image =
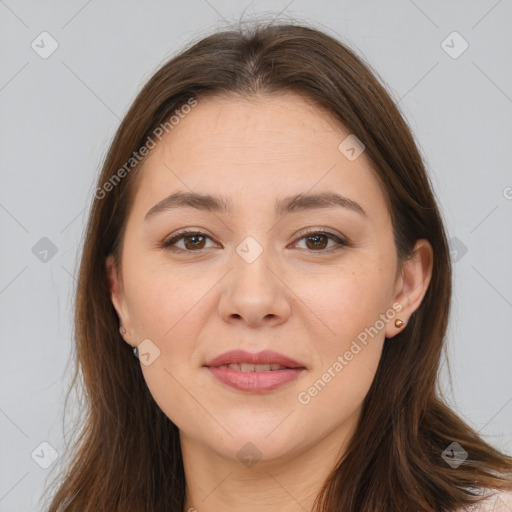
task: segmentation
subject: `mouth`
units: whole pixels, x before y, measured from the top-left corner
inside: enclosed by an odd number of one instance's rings
[[[286,369],[306,369],[305,365],[283,354],[270,350],[266,350],[256,353],[252,353],[245,350],[238,349],[229,351],[224,353],[205,363],[204,366],[218,368],[228,368],[244,372],[252,372],[275,371]]]
[[[288,370],[292,368],[278,364],[266,364],[236,363],[231,363],[227,365],[220,365],[213,368],[225,369],[227,368],[243,372],[263,372],[283,370]]]
[[[204,365],[215,379],[223,384],[240,391],[255,393],[264,393],[272,391],[298,378],[307,369],[304,365],[288,357],[273,351],[265,351],[255,354],[242,350],[235,350],[220,355]]]

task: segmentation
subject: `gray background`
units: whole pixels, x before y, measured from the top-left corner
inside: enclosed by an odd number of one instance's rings
[[[266,12],[309,21],[341,38],[367,59],[385,82],[407,118],[427,162],[452,241],[455,275],[455,297],[448,339],[452,385],[444,362],[441,385],[452,407],[491,443],[510,454],[512,450],[512,308],[511,235],[512,185],[510,141],[512,133],[511,0],[460,1],[335,1],[237,2],[224,0],[158,1],[30,1],[0,0],[0,33],[1,45],[0,82],[1,172],[0,211],[1,239],[0,286],[2,355],[0,363],[0,511],[36,511],[46,480],[61,461],[76,405],[72,399],[63,424],[65,392],[70,381],[72,346],[72,302],[82,235],[98,171],[117,125],[142,85],[159,66],[187,42],[233,22]],[[48,52],[51,42],[38,36],[45,30],[59,43],[56,51],[44,59],[31,46],[33,41]],[[39,252],[42,237],[46,237],[56,246],[56,254]],[[49,461],[51,450],[43,442],[49,443],[61,456],[46,470],[39,465]],[[459,56],[466,40],[470,47]]]

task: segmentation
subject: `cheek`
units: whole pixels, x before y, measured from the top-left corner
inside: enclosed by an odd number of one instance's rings
[[[316,419],[326,431],[333,429],[353,416],[361,406],[370,388],[379,363],[384,339],[384,334],[379,334],[373,337],[369,336],[362,342],[358,337],[361,331],[358,325],[351,322],[343,323],[339,322],[333,325],[338,333],[343,333],[334,342],[324,339],[318,349],[321,353],[320,357],[322,364],[313,371],[303,386],[299,389],[295,398],[303,414]]]
[[[381,314],[391,318],[390,301],[393,281],[392,272],[387,270],[375,260],[369,259],[366,264],[360,260],[352,265],[347,265],[331,275],[304,281],[298,295],[307,299],[307,304],[311,311],[311,322],[316,327],[309,333],[319,364],[296,399],[310,413],[317,414],[328,422],[335,422],[353,412],[360,406],[370,387],[380,360],[384,338],[385,323],[382,319]],[[314,284],[314,288],[307,285]]]
[[[161,341],[168,345],[176,336],[179,331],[188,328],[189,338],[193,337],[193,328],[196,323],[190,322],[190,318],[201,311],[203,301],[209,290],[215,283],[214,276],[195,271],[192,276],[189,271],[185,273],[181,272],[179,268],[160,264],[155,266],[149,258],[145,260],[134,258],[126,267],[131,279],[126,289],[131,318],[140,339],[148,338]]]
[[[146,264],[144,272],[133,266],[134,278],[126,290],[129,297],[130,312],[138,343],[148,338],[159,349],[159,355],[147,366],[141,363],[141,370],[151,395],[162,411],[181,429],[203,418],[204,411],[196,401],[190,399],[189,393],[193,391],[190,372],[197,341],[200,337],[202,324],[199,320],[206,302],[204,297],[213,284],[206,275],[194,281],[181,279],[176,273],[161,268],[153,270]]]
[[[351,341],[368,328],[372,327],[391,306],[390,301],[393,289],[392,272],[385,269],[374,260],[369,260],[366,264],[361,260],[353,264],[348,264],[324,275],[320,274],[300,279],[294,287],[294,291],[304,300],[311,312],[311,320],[314,325],[317,336],[315,342],[322,340],[321,351],[329,357],[350,345]],[[377,328],[383,332],[382,322],[378,322]]]

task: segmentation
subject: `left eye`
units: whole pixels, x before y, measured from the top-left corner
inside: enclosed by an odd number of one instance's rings
[[[213,241],[209,236],[204,233],[197,231],[190,231],[180,233],[172,238],[160,244],[160,247],[177,252],[183,251],[188,252],[196,252],[205,248],[206,239]],[[346,241],[331,233],[319,231],[314,231],[304,235],[297,241],[306,240],[306,248],[315,252],[324,252],[328,245],[329,241],[334,241],[337,246],[345,246],[349,245]],[[175,244],[182,241],[184,242],[184,247],[179,247]]]
[[[327,247],[329,240],[334,241],[336,246],[346,246],[347,244],[344,240],[333,234],[326,232],[310,232],[300,238],[299,240],[306,240],[306,248],[309,249],[313,248],[314,251],[319,252],[327,252],[322,250]],[[309,240],[312,243],[308,243]]]

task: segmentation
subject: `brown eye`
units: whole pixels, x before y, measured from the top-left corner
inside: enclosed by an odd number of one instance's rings
[[[200,249],[204,248],[205,239],[206,238],[200,235],[190,235],[192,236],[187,236],[183,237],[185,246],[188,249],[194,250],[195,249]]]
[[[205,248],[206,241],[211,238],[204,233],[195,231],[185,231],[180,233],[168,240],[160,244],[160,247],[175,252],[197,252]],[[183,241],[183,246],[178,248],[177,243]]]
[[[207,240],[212,240],[209,236],[204,233],[195,231],[185,231],[180,233],[168,240],[160,244],[160,247],[175,252],[198,252],[208,247],[205,246]],[[299,241],[305,240],[305,249],[314,252],[329,252],[331,248],[335,250],[338,248],[349,245],[348,242],[333,234],[326,232],[313,231],[301,237]],[[183,246],[179,247],[177,244],[183,240]],[[329,245],[329,241],[334,242],[334,247]]]
[[[305,244],[307,250],[314,252],[329,252],[330,249],[334,249],[349,245],[346,241],[335,235],[331,233],[314,231],[306,234],[299,239],[299,241],[304,240],[306,241]],[[328,250],[327,248],[330,240],[331,241],[335,242],[334,247],[330,246]]]
[[[328,241],[328,237],[324,235],[319,234],[306,237],[307,242],[306,243],[307,247],[311,249],[325,249],[326,246],[327,248]]]

